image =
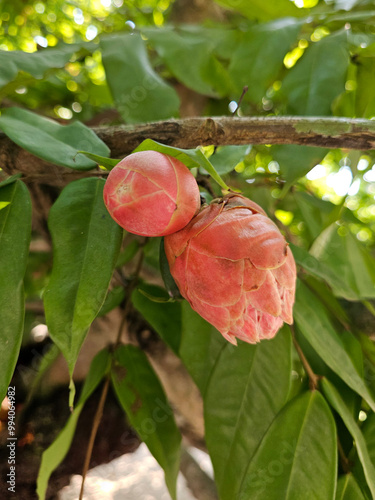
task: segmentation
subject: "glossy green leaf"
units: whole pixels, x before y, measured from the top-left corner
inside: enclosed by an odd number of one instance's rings
[[[337,279],[329,283],[332,287],[335,294],[349,300],[354,300],[370,298],[375,298],[375,260],[370,253],[349,231],[344,228],[345,234],[340,235],[338,225],[332,224],[321,233],[310,249],[310,253],[325,265],[331,269],[331,271]],[[337,280],[343,281],[343,287],[337,286]]]
[[[109,352],[106,350],[101,350],[95,357],[91,363],[89,372],[87,376],[77,405],[70,416],[65,426],[47,450],[44,450],[37,480],[37,492],[39,500],[44,500],[45,498],[49,480],[52,473],[60,464],[63,460],[68,452],[73,439],[79,417],[84,405],[87,400],[97,387],[109,368]]]
[[[135,290],[132,294],[132,302],[135,308],[142,314],[145,319],[175,353],[178,354],[181,336],[181,304],[178,302],[165,302],[169,298],[164,290],[156,286],[143,283],[140,290]],[[164,302],[158,303],[141,293],[143,290],[152,297],[160,297],[164,299]]]
[[[171,147],[157,142],[150,139],[146,139],[136,148],[134,152],[148,150],[152,150],[167,154],[178,159],[190,169],[193,168],[201,168],[213,178],[224,190],[228,190],[229,188],[217,172],[212,164],[205,156],[199,148],[190,150]]]
[[[147,37],[172,74],[182,83],[187,87],[201,94],[216,97],[228,93],[230,89],[229,77],[223,65],[215,56],[213,52],[214,46],[214,40],[211,41],[207,36],[203,36],[198,32],[182,29],[176,30],[170,27],[166,27],[162,29],[154,28],[141,30]]]
[[[241,343],[237,347],[227,343],[221,352],[211,373],[204,399],[206,442],[214,468],[219,495],[222,500],[231,500],[237,497],[249,463],[263,436],[276,415],[286,402],[290,387],[291,375],[291,337],[288,330],[284,329],[272,340],[253,345]]]
[[[322,279],[328,283],[333,289],[342,290],[346,290],[346,286],[344,281],[340,276],[335,274],[331,268],[323,261],[318,260],[318,259],[301,247],[299,247],[291,243],[290,242],[290,247],[293,253],[295,260],[298,265],[302,266],[307,273],[314,277]]]
[[[332,102],[344,89],[349,61],[349,54],[347,44],[347,34],[345,30],[325,37],[319,41],[311,43],[301,58],[288,73],[283,82],[282,91],[288,98],[288,112],[299,115],[324,116],[330,115]]]
[[[366,500],[361,490],[352,474],[349,473],[339,478],[337,484],[337,488],[335,500]]]
[[[232,55],[229,69],[229,73],[236,87],[237,92],[241,92],[244,86],[248,86],[248,91],[244,99],[250,99],[252,102],[259,103],[272,83],[276,80],[280,71],[283,66],[283,59],[296,39],[301,26],[301,22],[292,17],[287,17],[268,23],[264,23],[252,26],[243,35],[242,40]]]
[[[300,281],[298,283],[296,301],[294,308],[294,318],[302,334],[323,360],[347,385],[364,398],[373,410],[375,410],[375,401],[373,396],[366,385],[363,379],[356,369],[341,340],[333,326],[327,312],[322,304],[316,296]]]
[[[125,290],[122,286],[118,286],[109,291],[101,308],[97,316],[104,316],[116,307],[119,306],[125,297]]]
[[[335,423],[331,412],[326,402],[318,391],[302,394],[291,401],[277,416],[269,428],[249,465],[243,482],[238,500],[302,500],[311,500],[316,499],[333,500],[335,495],[337,467],[337,448]]]
[[[250,151],[251,147],[246,145],[244,146],[221,146],[216,149],[215,152],[209,159],[212,164],[219,175],[223,175],[233,171],[237,164],[243,161],[245,157]]]
[[[357,86],[355,94],[355,112],[357,117],[372,118],[375,114],[375,88],[373,84],[375,77],[375,59],[372,57],[360,57],[356,62],[357,73],[356,78],[356,82]]]
[[[115,391],[121,405],[126,413],[130,423],[147,446],[164,471],[166,483],[172,498],[176,499],[176,483],[179,470],[181,436],[174,420],[173,412],[168,403],[160,382],[149,363],[145,354],[135,346],[127,345],[115,350],[115,362],[112,372],[112,380]]]
[[[47,325],[53,341],[57,344],[67,361],[71,376],[81,346],[90,326],[102,307],[120,248],[122,237],[122,230],[110,216],[104,205],[103,194],[104,179],[86,178],[71,183],[66,186],[51,209],[48,222],[53,244],[53,267],[50,280],[45,290],[44,301]]]
[[[287,0],[268,0],[267,2],[260,0],[253,0],[250,2],[246,0],[214,0],[219,4],[225,7],[236,11],[251,19],[267,20],[287,16],[292,16],[297,17],[306,15],[307,11],[302,9],[298,9],[293,3]]]
[[[179,99],[175,90],[158,76],[153,69],[149,61],[145,44],[140,34],[136,33],[129,34],[113,35],[102,39],[101,43],[103,63],[106,73],[108,84],[116,104],[116,108],[126,122],[131,123],[165,119],[178,115]]]
[[[164,244],[164,239],[162,237],[160,245],[160,253],[159,257],[160,265],[160,269],[164,284],[168,293],[171,298],[176,299],[182,299],[182,296],[176,283],[171,273],[168,261],[165,253]]]
[[[351,412],[350,412],[340,394],[334,386],[330,383],[328,379],[324,378],[320,382],[323,393],[331,405],[341,417],[345,425],[354,439],[356,446],[356,450],[363,469],[368,486],[374,498],[375,496],[375,468],[368,451],[365,438]]]
[[[20,108],[8,108],[1,111],[0,120],[0,129],[16,144],[38,157],[54,164],[71,168],[77,170],[88,170],[95,167],[96,163],[81,155],[76,155],[81,149],[104,156],[109,156],[110,150],[96,135],[93,131],[80,122],[76,122],[64,126],[52,120]]]
[[[114,159],[105,157],[87,152],[88,151],[78,151],[78,155],[82,154],[99,165],[100,166],[102,166],[106,168],[106,170],[110,170],[114,168],[121,160],[119,159]]]
[[[191,308],[187,301],[181,302],[181,341],[179,350],[179,354],[182,360],[199,389],[204,398],[208,383],[213,369],[220,356],[221,351],[227,346],[227,342],[222,336],[211,324],[207,322]]]
[[[11,81],[15,79],[19,71],[23,71],[30,74],[36,78],[42,78],[46,71],[53,68],[63,68],[75,52],[80,49],[82,45],[74,44],[62,44],[61,46],[31,53],[18,51],[0,51],[0,66],[1,70],[0,77],[0,87],[2,87]],[[95,44],[86,44],[91,47]]]
[[[24,319],[24,290],[23,281],[26,269],[31,233],[31,201],[29,193],[23,182],[18,180],[14,182],[0,187],[0,201],[9,203],[0,211],[0,331],[0,402],[4,398],[15,368],[22,340]]]
[[[271,147],[271,153],[273,157],[279,164],[282,177],[287,181],[287,188],[298,179],[305,175],[324,158],[328,151],[327,149],[323,148],[295,145],[276,145]]]

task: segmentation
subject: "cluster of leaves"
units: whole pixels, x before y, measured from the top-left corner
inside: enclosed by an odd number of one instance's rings
[[[0,129],[17,144],[41,159],[75,170],[87,171],[87,177],[67,184],[50,210],[48,225],[53,245],[53,264],[28,250],[32,235],[30,195],[24,180],[1,173],[0,196],[0,364],[0,399],[5,393],[15,368],[23,337],[27,339],[33,318],[23,323],[25,304],[43,294],[45,318],[52,341],[66,358],[71,377],[84,339],[95,318],[126,302],[134,307],[182,361],[199,388],[203,399],[207,447],[213,463],[218,491],[221,499],[307,498],[368,499],[375,497],[375,345],[345,311],[347,301],[372,308],[375,291],[373,188],[371,182],[372,152],[354,154],[300,146],[233,146],[182,151],[147,140],[137,149],[155,149],[175,156],[200,175],[209,174],[217,184],[216,195],[228,185],[239,188],[277,219],[290,242],[300,272],[295,309],[295,328],[284,327],[275,339],[256,345],[231,346],[185,302],[170,302],[166,290],[141,282],[130,287],[113,287],[112,275],[144,253],[145,265],[158,273],[159,241],[128,240],[106,211],[102,198],[105,171],[115,164],[106,145],[89,129],[79,122],[63,126],[23,109],[11,107],[1,110]],[[374,11],[366,10],[366,2],[336,1],[337,11],[320,2],[311,13],[288,2],[248,2],[223,0],[219,3],[261,20],[258,24],[241,17],[237,26],[142,28],[101,37],[98,42],[77,42],[26,54],[18,51],[0,52],[1,95],[19,105],[34,107],[28,99],[36,86],[35,103],[50,114],[57,104],[69,110],[75,102],[86,108],[81,92],[92,93],[77,71],[88,57],[103,64],[102,89],[107,88],[106,102],[87,106],[89,114],[114,104],[124,122],[134,123],[178,116],[180,100],[174,85],[176,81],[206,98],[203,114],[228,113],[228,105],[240,95],[245,84],[249,89],[237,114],[336,115],[371,118],[375,59]],[[44,498],[50,474],[66,455],[85,402],[102,380],[110,380],[128,419],[163,468],[171,497],[175,498],[181,438],[161,384],[140,348],[116,344],[115,350],[104,349],[95,358],[77,403],[64,429],[43,456],[38,483],[39,498]],[[322,198],[323,187],[303,176],[320,161],[331,173],[346,165],[361,184],[356,195]],[[64,89],[64,101],[60,101],[62,93],[44,97],[53,84]],[[368,230],[367,247],[356,236]],[[293,340],[304,360],[302,365],[293,346]],[[356,10],[345,12],[339,9],[352,7],[361,4]],[[361,197],[354,209],[353,196]],[[202,188],[202,196],[213,196]],[[368,166],[358,168],[365,158]],[[75,396],[72,384],[71,405]],[[27,87],[28,93],[16,92]],[[96,162],[104,167],[98,172]]]

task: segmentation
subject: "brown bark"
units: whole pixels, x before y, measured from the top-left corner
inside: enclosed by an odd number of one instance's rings
[[[120,158],[130,153],[145,139],[150,138],[167,145],[182,148],[194,148],[201,145],[292,144],[311,146],[365,150],[375,149],[375,125],[373,121],[361,119],[305,117],[284,117],[248,117],[244,118],[226,117],[216,117],[210,118],[198,117],[141,124],[94,128],[95,132],[110,147],[112,157]],[[91,170],[89,173],[72,171],[66,168],[53,166],[36,158],[16,145],[4,135],[0,133],[0,160],[4,171],[10,175],[20,172],[25,175],[25,181],[61,186],[72,180],[83,176],[100,174]]]

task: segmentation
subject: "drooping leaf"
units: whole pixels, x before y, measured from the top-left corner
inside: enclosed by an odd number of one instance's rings
[[[366,500],[361,490],[352,474],[348,473],[343,476],[339,477],[337,484],[337,488],[335,500]]]
[[[121,405],[124,409],[131,424],[149,449],[164,471],[166,483],[172,498],[176,499],[176,483],[179,470],[181,436],[174,420],[173,412],[168,403],[160,382],[149,363],[145,354],[135,346],[127,345],[115,350],[115,362],[112,372],[112,382],[117,396]]]
[[[168,296],[163,289],[156,286],[143,283],[140,290],[135,290],[132,294],[132,302],[134,306],[143,316],[146,320],[156,331],[171,349],[177,354],[179,349],[181,336],[181,304],[178,302],[169,302],[159,303],[152,300],[140,292],[144,290],[151,296],[156,297],[160,297],[168,299]]]
[[[269,86],[276,80],[283,65],[283,60],[289,49],[296,39],[301,26],[301,22],[291,17],[287,17],[268,23],[263,23],[250,27],[243,35],[242,40],[232,55],[229,70],[229,74],[235,85],[239,94],[244,86],[248,86],[248,91],[245,97],[257,104],[264,97]]]
[[[364,398],[373,410],[375,410],[375,401],[373,396],[366,385],[363,379],[356,369],[341,340],[333,326],[327,312],[322,304],[316,296],[300,281],[298,283],[296,301],[294,308],[294,318],[302,334],[323,360],[347,385]]]
[[[89,372],[86,378],[78,403],[69,418],[65,426],[51,445],[43,453],[37,481],[37,492],[39,500],[44,500],[46,493],[50,476],[54,470],[58,467],[65,457],[69,450],[75,431],[80,414],[87,400],[97,387],[109,368],[109,354],[108,350],[104,349],[97,354],[91,363]]]
[[[168,293],[171,298],[176,299],[181,299],[182,296],[176,283],[171,273],[168,261],[165,253],[164,244],[164,238],[161,239],[159,259],[160,263],[160,269],[164,284]]]
[[[141,30],[150,41],[157,52],[174,76],[187,87],[201,94],[216,97],[223,95],[230,90],[229,77],[223,65],[213,53],[214,43],[215,42],[197,32],[181,29],[177,30],[167,27],[163,29],[154,28]]]
[[[324,158],[328,151],[327,149],[323,148],[295,145],[274,145],[271,149],[271,153],[280,166],[281,174],[286,181],[288,187],[298,179],[302,177],[307,173]]]
[[[199,389],[204,398],[211,373],[215,364],[219,358],[221,352],[228,343],[222,336],[211,324],[207,322],[191,308],[187,300],[181,303],[181,314],[182,327],[179,354],[182,360]]]
[[[241,162],[244,158],[250,151],[250,146],[244,145],[246,146],[222,146],[218,147],[213,155],[209,159],[212,164],[219,175],[223,175],[233,171],[237,164]]]
[[[221,352],[211,373],[204,399],[206,442],[214,468],[219,495],[222,500],[230,500],[237,497],[242,482],[249,462],[266,431],[276,415],[286,402],[290,387],[291,359],[291,338],[288,329],[283,329],[274,339],[254,345],[242,343],[237,347],[227,343]]]
[[[375,59],[372,57],[360,57],[358,61],[356,61],[356,66],[357,70],[356,81],[357,86],[355,94],[355,113],[357,117],[370,118],[375,115],[375,89],[373,84],[375,77]]]
[[[144,122],[169,118],[178,115],[179,99],[175,90],[163,80],[153,69],[149,61],[144,41],[139,33],[130,34],[112,35],[101,40],[102,56],[108,83],[117,108],[124,120],[129,123]]]
[[[335,274],[331,268],[323,261],[319,260],[310,253],[302,248],[290,243],[290,247],[293,253],[296,263],[301,266],[312,276],[322,279],[335,289],[340,290],[346,290],[347,288],[343,280],[340,276]]]
[[[339,234],[337,224],[332,224],[322,232],[314,242],[309,252],[330,269],[333,275],[338,278],[333,281],[328,281],[332,287],[335,294],[349,300],[354,300],[370,298],[375,298],[375,260],[365,247],[358,242],[348,230],[344,235]],[[343,286],[338,286],[339,279],[343,284]]]
[[[330,115],[332,102],[344,89],[349,61],[349,55],[347,45],[347,34],[345,30],[325,37],[319,41],[310,44],[301,58],[289,71],[283,82],[282,91],[288,98],[288,112],[299,115],[322,116]]]
[[[77,155],[78,151],[85,150],[103,156],[109,156],[109,149],[96,135],[93,131],[80,122],[76,122],[64,126],[52,120],[20,108],[8,108],[1,111],[0,120],[0,128],[16,144],[38,157],[54,164],[71,168],[77,170],[89,170],[96,166],[95,162],[81,155]]]
[[[116,307],[119,306],[125,297],[125,290],[122,286],[118,286],[109,291],[101,308],[97,316],[104,316]]]
[[[39,51],[32,53],[28,53],[20,51],[0,51],[0,87],[2,87],[11,81],[15,79],[19,71],[23,71],[30,74],[36,78],[42,78],[46,71],[53,68],[63,68],[74,53],[82,47],[86,45],[91,50],[95,44],[91,43],[89,44],[63,44],[57,47]]]
[[[0,201],[9,203],[0,211],[0,337],[0,400],[3,400],[12,377],[17,361],[23,333],[24,317],[24,290],[23,281],[26,269],[31,232],[31,201],[29,193],[24,183],[18,179],[14,182],[0,187]]]
[[[366,444],[365,438],[345,403],[337,389],[330,383],[328,379],[324,378],[321,381],[321,386],[325,396],[331,405],[341,417],[345,425],[353,437],[356,445],[357,454],[362,465],[366,480],[373,497],[375,497],[375,468],[368,451]]]
[[[81,346],[90,326],[102,307],[120,248],[123,230],[113,221],[105,207],[103,197],[104,179],[86,178],[71,183],[66,186],[51,209],[48,222],[53,242],[53,267],[51,276],[44,295],[44,301],[47,325],[53,341],[57,344],[67,361],[71,376]]]
[[[199,148],[190,150],[186,149],[182,149],[164,145],[150,139],[146,139],[136,148],[134,152],[140,151],[151,150],[157,151],[169,155],[178,159],[189,168],[201,168],[213,178],[224,190],[228,190],[229,188],[217,172],[209,160],[205,156]]]
[[[292,16],[297,17],[306,15],[307,11],[302,9],[298,9],[293,3],[287,0],[269,0],[265,2],[261,0],[254,0],[250,2],[246,0],[215,0],[216,2],[225,7],[239,12],[250,19],[268,20],[286,16]]]
[[[282,498],[287,500],[318,499],[333,500],[336,488],[337,460],[337,450],[335,422],[329,407],[319,392],[315,391],[298,396],[288,403],[271,424],[248,467],[238,500],[278,500]]]
[[[84,151],[78,151],[77,155],[78,154],[82,154],[99,165],[100,166],[102,166],[106,168],[106,170],[111,170],[122,160],[109,158],[94,154]]]

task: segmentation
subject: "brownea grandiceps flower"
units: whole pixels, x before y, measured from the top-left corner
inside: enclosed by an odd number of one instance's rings
[[[103,195],[106,206],[113,219],[121,226],[129,232],[140,235],[153,237],[166,235],[179,230],[186,226],[200,208],[200,195],[198,186],[194,177],[186,166],[176,158],[154,151],[143,151],[131,154],[118,163],[110,172],[105,185]]]
[[[291,324],[293,320],[292,313],[295,292],[296,268],[293,256],[284,238],[276,226],[267,216],[261,207],[243,196],[231,194],[204,207],[190,222],[187,226],[178,232],[165,237],[165,249],[171,272],[183,297],[187,299],[194,310],[218,329],[227,340],[236,345],[236,337],[250,343],[255,343],[263,339],[273,338],[284,322]]]

